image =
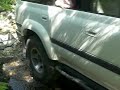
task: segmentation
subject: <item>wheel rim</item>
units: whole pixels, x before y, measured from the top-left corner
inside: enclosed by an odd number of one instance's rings
[[[42,74],[44,70],[44,68],[42,60],[39,52],[37,48],[33,48],[31,51],[31,61],[34,68],[38,73]]]

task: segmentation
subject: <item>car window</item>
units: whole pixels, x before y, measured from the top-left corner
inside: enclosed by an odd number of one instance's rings
[[[41,3],[41,0],[23,0],[21,1],[26,1],[36,3]]]
[[[92,5],[92,12],[102,14],[113,16],[115,16],[119,17],[120,15],[120,0],[93,0]]]
[[[21,1],[26,1],[36,3],[47,5],[53,5],[55,1],[56,0],[23,0]]]
[[[120,0],[76,0],[77,4],[77,5],[79,8],[77,9],[84,11],[95,13],[107,15],[112,16],[120,17]],[[46,5],[54,5],[56,0],[23,0],[21,1],[26,1],[30,2],[43,4]]]

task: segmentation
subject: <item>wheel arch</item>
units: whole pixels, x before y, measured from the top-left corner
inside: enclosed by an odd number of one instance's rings
[[[39,23],[29,19],[26,19],[23,24],[21,30],[23,32],[21,32],[24,37],[26,40],[32,35],[34,35],[38,37],[42,43],[47,54],[50,59],[54,60],[58,60],[57,56],[52,45],[50,38],[45,28]]]

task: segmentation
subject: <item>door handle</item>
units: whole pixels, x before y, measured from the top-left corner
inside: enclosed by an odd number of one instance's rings
[[[86,34],[90,36],[95,37],[97,33],[93,31],[86,31]]]
[[[42,16],[42,20],[47,21],[47,16]]]

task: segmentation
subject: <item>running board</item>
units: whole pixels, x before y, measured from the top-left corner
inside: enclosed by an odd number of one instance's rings
[[[71,80],[81,86],[86,90],[108,90],[108,89],[99,84],[92,80],[80,73],[79,73],[73,69],[63,64],[58,64],[60,65],[55,67],[58,72],[59,72],[67,78]]]
[[[76,83],[81,86],[86,90],[94,90],[92,89],[86,85],[85,86],[84,82],[79,79],[72,76],[68,74],[64,71],[58,66],[56,66],[56,70],[62,74],[62,75]]]

